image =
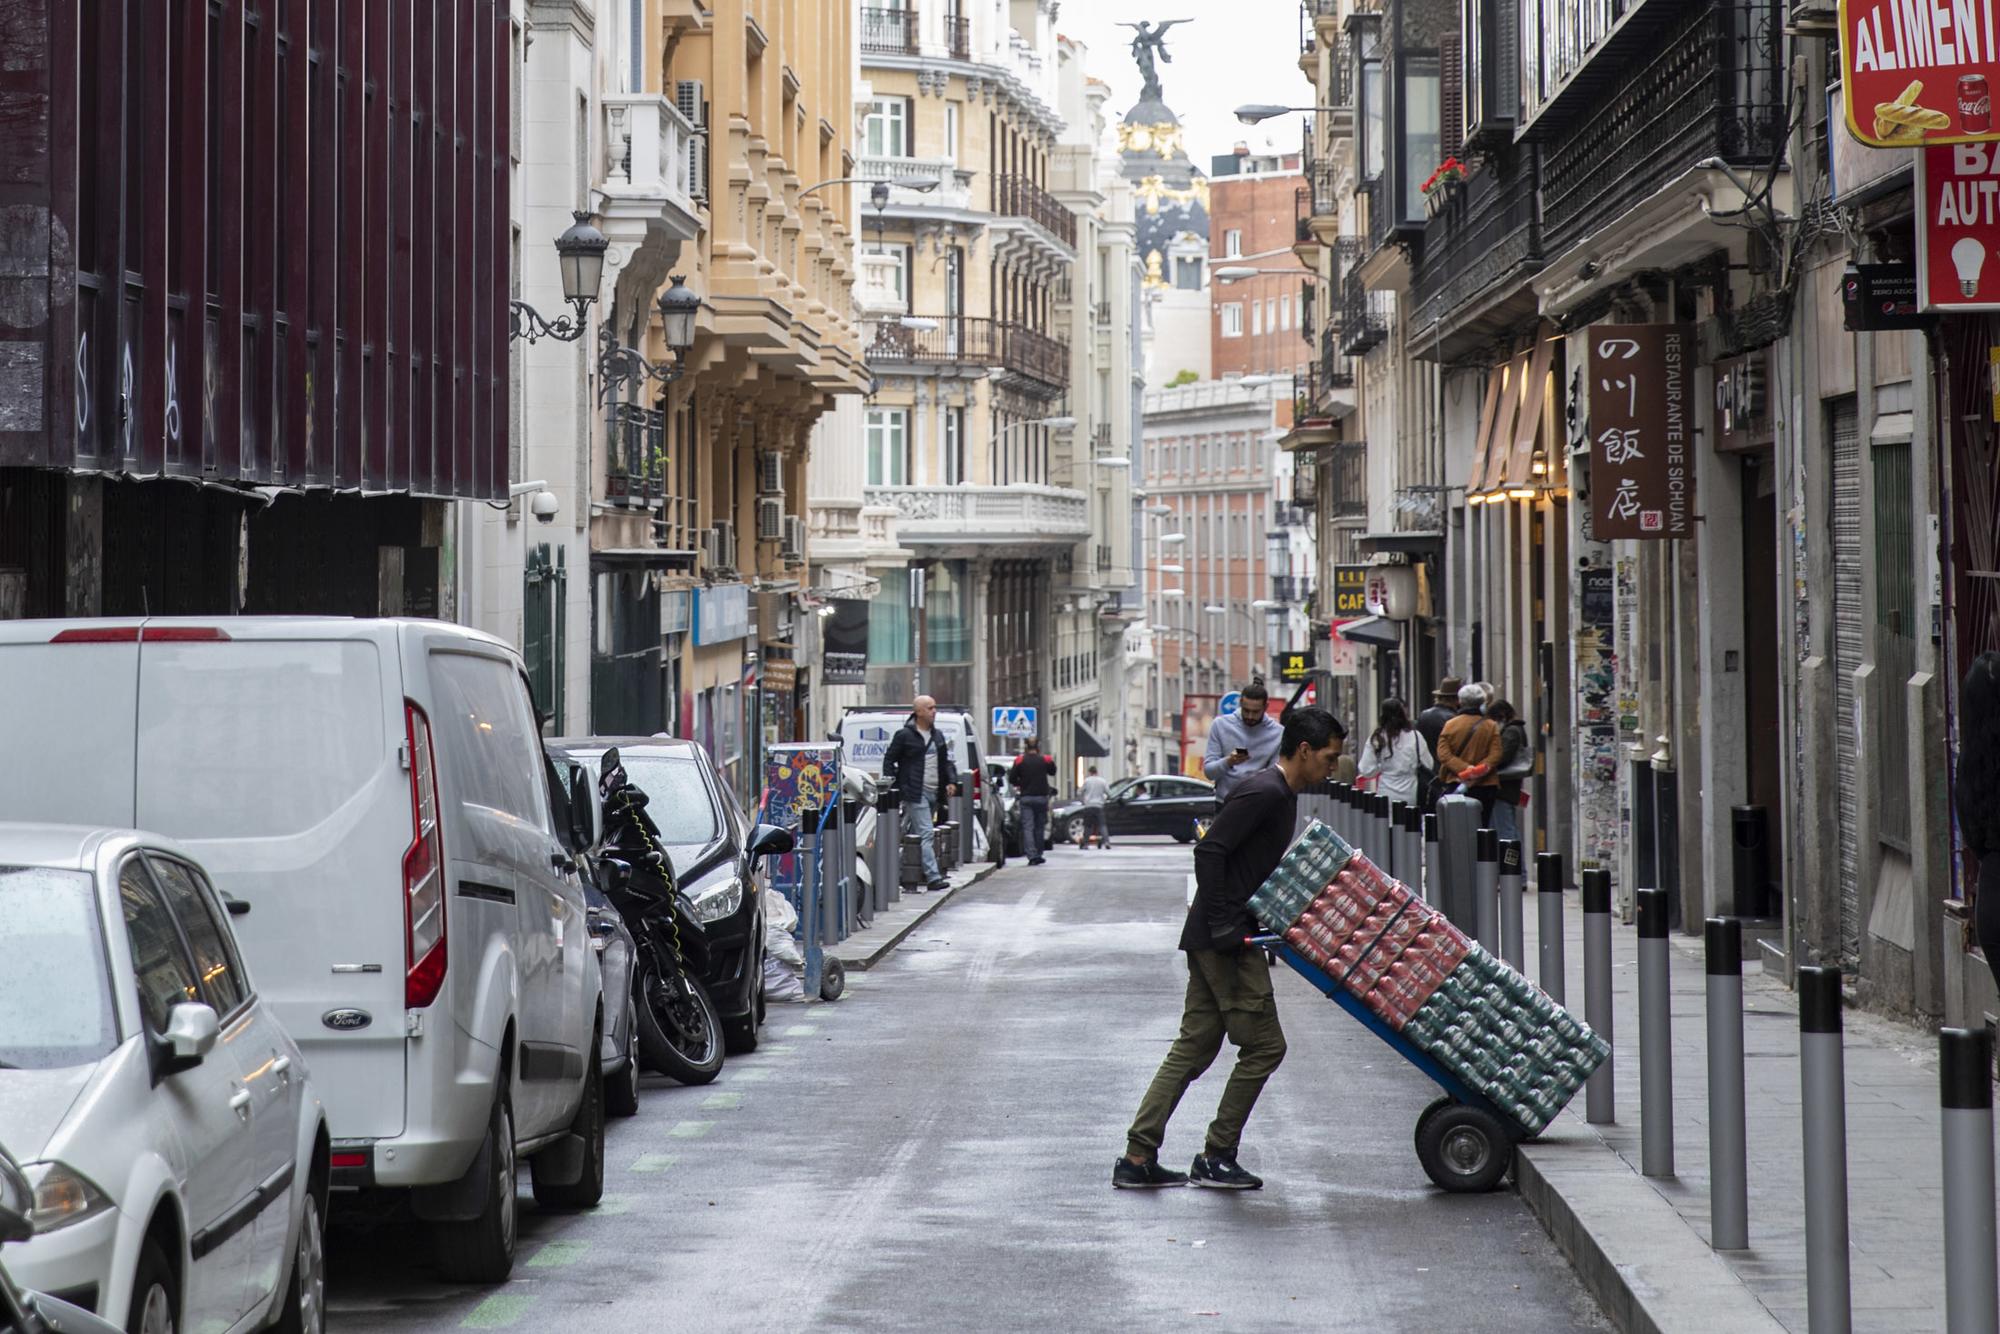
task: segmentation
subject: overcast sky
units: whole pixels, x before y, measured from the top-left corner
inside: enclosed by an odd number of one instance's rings
[[[1239,125],[1231,113],[1234,107],[1251,102],[1310,104],[1314,90],[1297,68],[1300,8],[1297,0],[1063,0],[1057,30],[1088,45],[1087,71],[1112,87],[1108,118],[1115,124],[1137,98],[1141,80],[1128,48],[1134,31],[1117,26],[1120,21],[1190,19],[1169,31],[1166,48],[1171,60],[1160,69],[1166,101],[1184,125],[1189,156],[1206,172],[1211,156],[1228,152],[1239,138],[1261,151],[1268,142],[1296,151],[1302,134],[1299,116],[1270,121],[1255,129]]]

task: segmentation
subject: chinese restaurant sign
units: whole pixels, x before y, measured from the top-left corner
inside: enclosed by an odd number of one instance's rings
[[[1840,44],[1846,121],[1850,132],[1861,142],[1878,147],[1907,147],[2000,139],[1995,130],[1992,100],[2000,73],[2000,0],[1839,0]]]
[[[1597,540],[1689,538],[1693,536],[1694,345],[1691,329],[1677,325],[1595,325],[1589,329],[1589,414],[1593,537]]]
[[[1917,303],[1923,311],[2000,310],[2000,146],[1979,143],[1921,149],[1916,155],[1917,245]]]

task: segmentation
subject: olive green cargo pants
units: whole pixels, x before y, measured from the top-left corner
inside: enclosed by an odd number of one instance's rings
[[[1238,1048],[1237,1059],[1206,1137],[1204,1151],[1234,1157],[1245,1124],[1267,1079],[1279,1067],[1287,1048],[1277,1014],[1269,964],[1262,950],[1246,948],[1231,952],[1187,951],[1189,978],[1181,1030],[1142,1099],[1128,1136],[1128,1155],[1156,1157],[1170,1119],[1187,1088],[1207,1070],[1219,1052],[1225,1036]]]

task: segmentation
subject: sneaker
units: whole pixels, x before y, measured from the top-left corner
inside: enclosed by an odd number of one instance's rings
[[[1214,1153],[1194,1157],[1188,1176],[1189,1184],[1203,1187],[1242,1190],[1260,1189],[1263,1184],[1262,1179],[1241,1168],[1232,1157]]]
[[[947,880],[940,878],[929,883],[927,887],[930,891],[935,892],[946,890],[950,887]]]
[[[1028,859],[1026,864],[1030,866],[1039,866],[1045,864],[1045,858],[1036,858]]]
[[[1115,1189],[1140,1189],[1184,1186],[1189,1182],[1184,1174],[1162,1167],[1156,1159],[1150,1160],[1143,1166],[1133,1163],[1130,1158],[1122,1155],[1115,1162],[1112,1180]]]

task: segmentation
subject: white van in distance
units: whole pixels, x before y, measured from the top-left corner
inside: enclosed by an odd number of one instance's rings
[[[603,1103],[596,1058],[603,1007],[579,874],[554,821],[549,769],[521,662],[502,640],[438,621],[286,617],[0,622],[0,754],[0,810],[10,820],[146,829],[178,841],[209,870],[218,891],[250,905],[234,927],[268,1005],[303,1051],[327,1110],[334,1192],[402,1188],[438,1237],[440,1266],[455,1280],[496,1282],[508,1275],[515,1247],[515,1155],[530,1154],[537,1200],[556,1207],[594,1204],[603,1186]]]

